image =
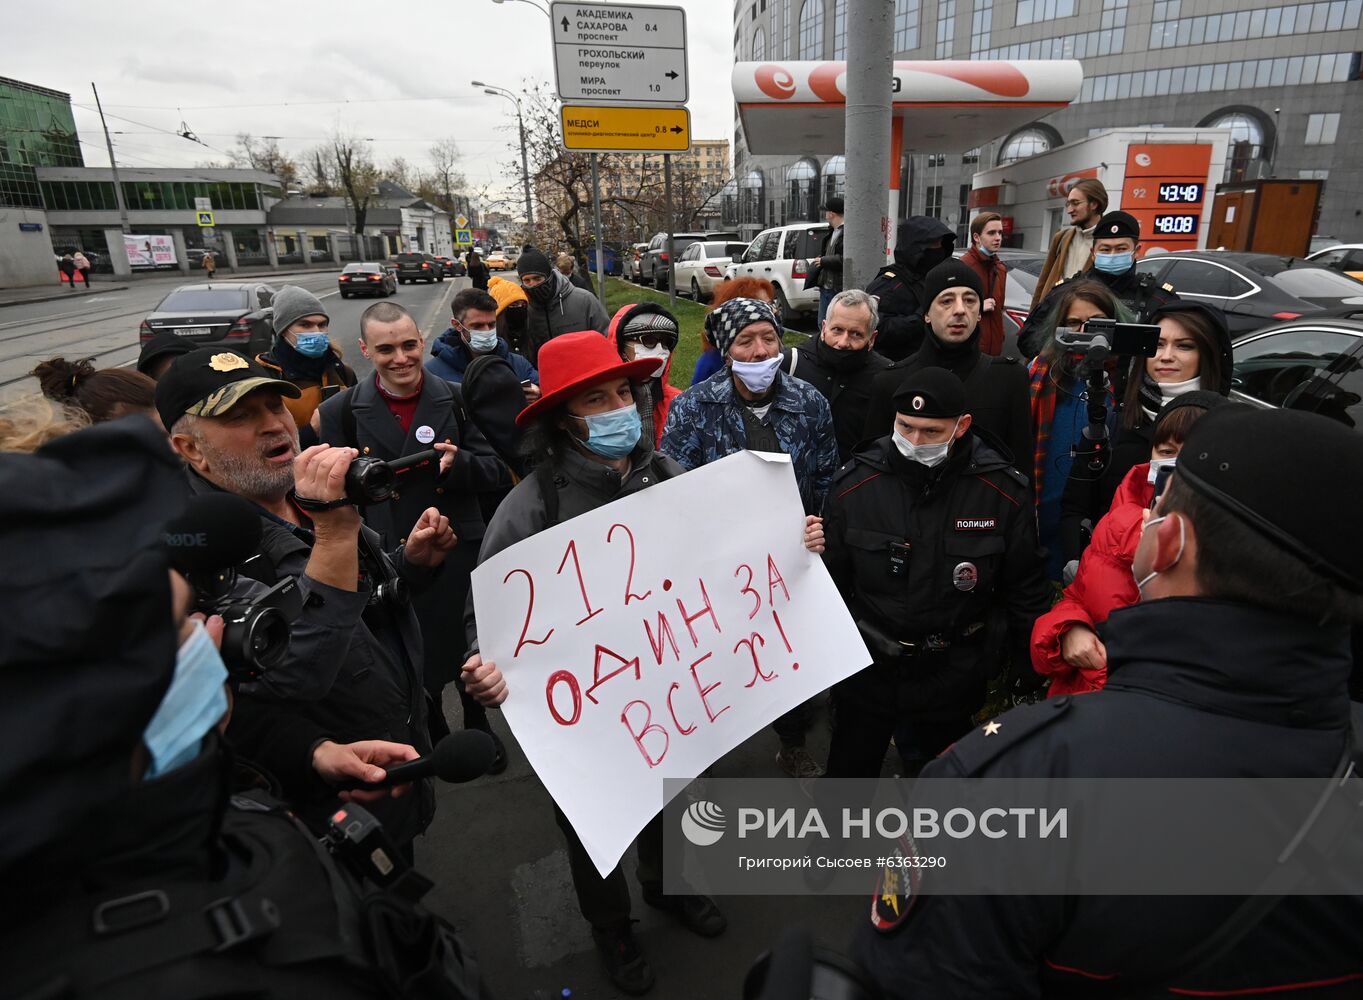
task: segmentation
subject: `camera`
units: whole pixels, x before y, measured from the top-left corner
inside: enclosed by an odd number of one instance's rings
[[[352,461],[346,473],[345,486],[347,498],[356,505],[365,505],[386,502],[392,497],[397,483],[398,473],[428,462],[438,463],[440,455],[437,450],[432,449],[389,461],[370,457],[359,457]]]
[[[208,616],[219,615],[226,623],[220,648],[223,661],[234,683],[256,680],[268,670],[278,667],[287,655],[290,641],[290,623],[301,614],[303,604],[297,581],[292,576],[279,581],[255,601],[235,599],[229,595],[238,576],[234,567],[212,575],[208,580],[197,575],[190,580],[195,590],[195,609]]]
[[[1093,359],[1101,361],[1112,355],[1154,357],[1158,350],[1159,326],[1150,324],[1122,323],[1112,319],[1095,318],[1087,321],[1078,330],[1062,327],[1055,329],[1056,342],[1069,350],[1084,354],[1086,360]]]

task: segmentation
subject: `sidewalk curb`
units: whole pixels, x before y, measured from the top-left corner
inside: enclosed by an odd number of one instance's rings
[[[0,308],[9,306],[56,301],[75,301],[83,297],[111,292],[121,292],[127,290],[127,285],[114,285],[107,289],[95,289],[75,295],[67,294],[52,294],[36,297],[30,297],[14,299],[8,299],[0,298]]]
[[[125,291],[137,284],[155,277],[172,277],[168,271],[162,274],[149,274],[147,278],[137,278],[118,281],[102,281],[97,279],[96,284],[109,287],[94,288],[76,295],[57,293],[28,298],[7,299],[3,297],[7,291],[18,291],[0,289],[0,307],[63,300],[75,300],[86,295]],[[277,271],[268,269],[231,272],[219,269],[223,277],[214,279],[220,281],[232,281],[254,278],[339,273],[334,267],[303,270]],[[190,272],[188,283],[203,283],[193,281],[194,272]],[[288,282],[274,282],[279,284]]]

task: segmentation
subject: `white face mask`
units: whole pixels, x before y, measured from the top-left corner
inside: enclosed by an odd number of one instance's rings
[[[1178,522],[1180,530],[1180,544],[1178,552],[1174,560],[1162,570],[1153,570],[1141,578],[1135,578],[1135,569],[1133,560],[1132,572],[1142,599],[1144,598],[1144,587],[1162,573],[1174,568],[1181,559],[1184,552],[1186,541],[1186,532],[1184,520],[1180,515]],[[1147,520],[1140,530],[1143,538],[1145,530],[1162,522],[1172,515],[1163,515]]]
[[[759,395],[767,391],[773,383],[782,360],[780,354],[765,361],[750,362],[730,361],[733,372],[749,391]]]
[[[894,444],[904,458],[931,468],[941,464],[948,456],[951,445],[955,439],[955,432],[959,424],[959,417],[953,427],[952,435],[947,441],[937,444],[915,445],[900,434],[897,428],[893,431]]]
[[[660,362],[658,366],[653,372],[651,378],[661,378],[666,368],[667,361],[670,356],[670,350],[661,343],[651,348],[636,342],[634,349],[634,360],[657,358]]]
[[[1149,470],[1147,478],[1147,482],[1152,485],[1156,483],[1160,470],[1167,467],[1175,467],[1178,459],[1176,458],[1156,459],[1152,459],[1149,464]]]

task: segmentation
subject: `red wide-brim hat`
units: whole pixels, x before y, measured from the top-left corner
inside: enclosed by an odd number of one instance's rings
[[[625,378],[633,382],[646,381],[659,364],[658,358],[647,358],[629,362],[623,361],[610,339],[595,331],[583,331],[560,335],[545,343],[538,352],[541,396],[522,410],[516,418],[517,426],[524,427],[592,386],[612,379]]]

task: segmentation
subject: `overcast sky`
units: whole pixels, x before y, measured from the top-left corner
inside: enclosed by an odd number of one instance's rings
[[[374,137],[373,156],[381,165],[399,156],[427,170],[427,149],[438,139],[454,137],[463,153],[461,168],[475,189],[487,184],[511,190],[519,178],[506,164],[519,159],[513,106],[470,85],[475,79],[514,90],[536,80],[554,81],[548,19],[527,3],[486,0],[424,0],[418,3],[235,0],[231,3],[67,0],[18,19],[11,7],[0,40],[0,75],[70,93],[86,165],[108,166],[90,85],[96,83],[107,115],[120,165],[178,167],[225,158],[239,132],[278,136],[285,151],[301,154],[339,127],[359,137]],[[672,0],[686,10],[693,138],[726,138],[732,135],[732,18],[730,0]],[[176,136],[183,123],[211,149]]]

